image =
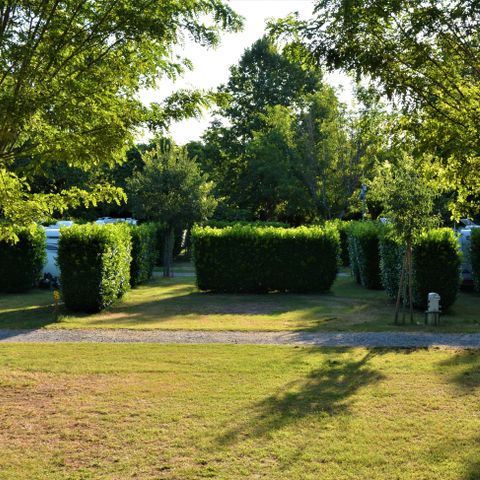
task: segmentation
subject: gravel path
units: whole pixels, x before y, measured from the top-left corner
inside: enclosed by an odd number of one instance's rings
[[[32,342],[49,343],[62,342],[113,343],[206,344],[263,344],[296,345],[362,347],[429,347],[438,346],[456,348],[480,348],[480,334],[452,334],[389,332],[374,332],[358,333],[336,332],[313,333],[299,332],[218,332],[196,331],[166,331],[156,330],[144,331],[121,329],[66,330],[60,329],[16,330],[0,329],[0,343],[15,342]]]

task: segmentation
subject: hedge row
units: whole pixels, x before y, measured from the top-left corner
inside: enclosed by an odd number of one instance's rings
[[[196,271],[198,287],[203,290],[222,292],[243,292],[258,293],[271,291],[316,292],[329,290],[335,279],[337,270],[337,257],[339,250],[339,240],[338,231],[331,227],[310,227],[288,228],[258,227],[237,225],[221,229],[206,227],[195,227],[192,232],[193,250],[193,259]]]
[[[350,264],[350,260],[348,244],[348,229],[351,223],[350,221],[346,221],[339,219],[335,219],[333,220],[329,220],[324,224],[333,226],[338,229],[340,241],[340,265],[347,268]]]
[[[428,292],[440,293],[442,309],[446,310],[455,302],[460,284],[460,258],[458,242],[454,232],[449,229],[435,229],[424,233],[416,240],[413,250],[413,294],[415,307],[425,309],[427,305]],[[389,297],[395,299],[397,295],[405,248],[396,241],[386,235],[381,238],[380,245],[382,283]]]
[[[5,241],[0,241],[0,292],[17,293],[27,291],[37,283],[40,278],[43,267],[46,260],[46,237],[45,230],[41,227],[36,227],[32,229],[21,228],[16,229],[15,233],[18,238],[18,242],[12,243]]]
[[[441,228],[432,230],[423,234],[416,240],[413,252],[414,286],[414,304],[420,308],[426,308],[428,292],[440,293],[442,309],[446,310],[455,302],[460,285],[461,262],[458,241],[454,231],[447,228]]]
[[[151,223],[147,223],[139,226],[134,226],[130,227],[131,240],[132,244],[131,256],[132,258],[130,266],[130,285],[133,287],[151,278],[157,258],[157,226]]]
[[[367,221],[363,222],[352,222],[347,226],[348,249],[349,257],[352,273],[357,283],[369,289],[382,289],[380,270],[380,264],[379,241],[381,233],[381,225],[375,222]]]
[[[472,265],[472,270],[474,285],[477,292],[480,292],[480,229],[473,229],[471,233],[470,254],[471,261]]]
[[[405,251],[405,247],[391,237],[388,232],[383,232],[380,238],[379,245],[380,261],[381,283],[389,298],[396,299],[398,292],[399,285],[402,267]]]
[[[63,299],[67,308],[74,311],[97,312],[107,307],[124,294],[129,288],[130,277],[131,243],[130,226],[123,224],[100,225],[95,224],[75,225],[69,228],[62,228],[59,241],[58,262],[60,269],[60,280]]]
[[[289,226],[288,224],[283,222],[267,221],[241,221],[213,220],[209,220],[203,225],[215,228],[223,228],[235,226],[244,226],[265,227],[288,228]]]

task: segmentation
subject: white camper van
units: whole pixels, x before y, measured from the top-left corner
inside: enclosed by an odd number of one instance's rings
[[[46,235],[46,245],[47,261],[43,269],[43,274],[47,274],[51,275],[54,279],[59,277],[59,271],[56,262],[58,251],[58,245],[60,234],[60,227],[70,227],[75,223],[72,221],[58,221],[57,223],[49,226],[45,227]]]
[[[127,223],[131,225],[136,225],[138,221],[132,218],[122,218],[106,217],[102,217],[98,219],[97,219],[95,223],[100,224],[104,224]]]
[[[471,234],[473,229],[480,228],[480,225],[476,225],[471,221],[467,219],[461,219],[461,223],[463,224],[463,227],[457,230],[459,237],[460,250],[462,251],[462,260],[461,269],[462,281],[462,285],[469,286],[473,285],[472,271],[472,267],[470,255],[470,248]]]
[[[47,261],[43,269],[44,276],[48,274],[53,280],[57,280],[60,275],[58,267],[56,263],[58,252],[58,245],[60,234],[60,228],[65,227],[71,227],[74,223],[73,221],[69,221],[63,220],[64,221],[59,221],[55,224],[45,227],[46,235],[46,241]],[[137,220],[130,218],[118,218],[105,217],[97,219],[95,223],[100,224],[122,223],[122,222],[134,225],[137,225]]]

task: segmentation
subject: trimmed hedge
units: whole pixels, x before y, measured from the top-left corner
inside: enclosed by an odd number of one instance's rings
[[[357,222],[351,222],[347,229],[349,257],[352,273],[356,281],[364,287],[370,289],[382,289],[380,270],[379,239],[381,234],[381,227],[378,223],[370,221],[359,221]]]
[[[470,241],[470,256],[472,268],[472,272],[474,285],[476,291],[480,293],[480,228],[472,229]]]
[[[349,258],[349,262],[351,273],[356,283],[359,284],[361,283],[357,249],[356,240],[351,230],[352,229],[353,221],[350,227],[346,229],[347,237],[347,249]]]
[[[416,306],[423,309],[427,307],[427,299],[428,293],[433,292],[440,294],[442,310],[446,311],[456,300],[460,284],[460,265],[461,265],[458,241],[453,230],[446,228],[432,230],[421,235],[415,242],[413,251],[414,289],[414,302]]]
[[[97,312],[107,307],[124,294],[128,290],[130,278],[131,246],[130,227],[124,224],[110,224],[104,225],[89,224],[85,225],[75,225],[69,228],[62,228],[59,243],[58,257],[57,261],[60,269],[60,281],[63,299],[67,308],[73,311]]]
[[[401,245],[398,241],[385,234],[380,237],[379,245],[380,261],[381,282],[389,298],[395,300],[397,297],[403,260],[405,252],[405,247]]]
[[[329,220],[330,221],[325,222],[326,225],[332,225],[336,227],[339,233],[340,243],[340,266],[347,267],[350,265],[350,258],[348,244],[348,228],[351,222],[339,219]]]
[[[157,257],[156,243],[157,239],[157,228],[154,224],[148,223],[137,226],[131,226],[130,230],[132,246],[131,254],[132,260],[130,266],[130,286],[133,287],[151,278]]]
[[[460,257],[457,239],[454,232],[449,229],[435,229],[421,235],[414,244],[413,253],[413,290],[414,304],[417,308],[426,309],[428,293],[435,292],[440,294],[442,310],[446,311],[454,302],[458,292],[460,281]],[[390,299],[396,299],[399,285],[402,265],[405,251],[405,247],[387,236],[382,236],[380,244],[382,283]]]
[[[24,228],[19,228],[14,231],[19,240],[15,243],[11,243],[6,241],[0,241],[0,291],[11,293],[18,293],[27,291],[34,286],[40,279],[43,266],[46,260],[46,235],[45,230],[41,227],[36,227],[32,229]]]
[[[197,276],[197,284],[200,289],[221,292],[238,292],[261,293],[270,291],[319,292],[329,290],[335,279],[337,270],[337,256],[339,252],[339,233],[334,227],[310,227],[288,228],[258,227],[237,225],[221,229],[206,227],[196,227],[192,230],[193,258]]]
[[[283,222],[269,221],[242,221],[212,220],[214,219],[206,221],[203,225],[215,228],[223,228],[235,226],[243,226],[266,227],[289,228],[288,224]]]

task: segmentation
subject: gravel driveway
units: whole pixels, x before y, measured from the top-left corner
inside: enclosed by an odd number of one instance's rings
[[[0,343],[19,342],[37,342],[44,343],[67,342],[132,343],[187,344],[259,344],[296,345],[362,347],[429,347],[438,346],[456,348],[480,348],[480,334],[449,334],[394,332],[368,332],[364,333],[336,332],[311,333],[301,332],[227,332],[187,331],[166,331],[156,330],[144,331],[121,329],[112,329],[70,330],[56,329],[20,330],[0,329]]]

